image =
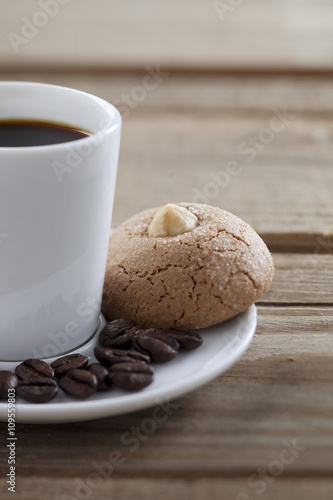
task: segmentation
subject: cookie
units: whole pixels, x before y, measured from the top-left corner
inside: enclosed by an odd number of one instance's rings
[[[108,319],[126,318],[146,327],[189,329],[208,327],[228,319],[245,310],[265,292],[272,281],[274,270],[272,257],[264,242],[250,226],[234,215],[219,208],[195,203],[182,203],[144,211],[130,218],[116,229],[110,239],[105,279],[102,310]]]

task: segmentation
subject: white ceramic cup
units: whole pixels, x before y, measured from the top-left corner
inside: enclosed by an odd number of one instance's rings
[[[52,145],[27,147],[0,147],[0,360],[12,361],[35,357],[43,358],[52,357],[76,349],[93,335],[98,325],[103,286],[120,141],[121,119],[119,112],[109,103],[92,95],[64,87],[28,82],[1,82],[0,87],[0,119],[17,118],[57,122],[93,132],[91,136],[70,142]]]

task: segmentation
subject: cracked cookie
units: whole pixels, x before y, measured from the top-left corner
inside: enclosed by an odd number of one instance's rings
[[[146,327],[189,329],[207,327],[228,319],[245,310],[265,292],[272,281],[274,270],[272,257],[264,242],[250,226],[232,214],[221,209],[206,205],[191,203],[181,203],[147,210],[132,217],[119,226],[110,238],[105,280],[102,310],[108,319],[126,318]]]

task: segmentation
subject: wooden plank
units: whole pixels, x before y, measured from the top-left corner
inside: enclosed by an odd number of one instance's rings
[[[208,116],[192,113],[187,115],[175,113],[141,116],[132,114],[124,124],[113,224],[117,225],[121,221],[140,210],[170,202],[187,201],[205,202],[225,209],[236,214],[250,224],[261,234],[269,234],[271,241],[279,246],[279,239],[272,239],[272,234],[293,234],[292,248],[313,251],[319,246],[317,239],[323,237],[330,241],[333,233],[333,199],[332,195],[333,173],[331,166],[333,143],[327,142],[323,143],[313,139],[313,132],[324,125],[321,119],[308,120],[300,117],[291,122],[283,132],[274,136],[269,144],[257,143],[261,151],[248,143],[258,137],[272,137],[271,132],[267,131],[273,113],[268,117],[228,116],[224,114]],[[331,137],[333,125],[325,122],[325,129]],[[302,233],[315,235],[312,239],[300,237]],[[244,155],[244,148],[251,152]],[[236,166],[231,175],[230,167]]]
[[[115,226],[131,215],[146,208],[169,202],[186,201],[201,201],[224,208],[235,213],[252,225],[275,251],[319,252],[324,253],[331,252],[333,247],[333,172],[331,159],[333,154],[333,126],[325,109],[325,101],[331,114],[333,107],[333,88],[327,80],[320,81],[313,91],[314,79],[305,84],[296,79],[284,81],[248,79],[244,81],[216,78],[199,79],[197,84],[190,84],[189,79],[167,78],[155,89],[147,93],[146,98],[126,107],[123,95],[142,89],[143,75],[135,77],[91,78],[84,76],[70,77],[62,82],[97,94],[118,104],[124,113],[123,134],[113,222]],[[290,120],[280,132],[272,133],[269,128],[277,108],[281,113],[285,106]],[[231,161],[238,163],[233,175],[227,172]],[[189,86],[186,99],[181,106],[187,82]],[[34,75],[28,74],[20,77],[32,80]],[[60,83],[59,77],[45,79]],[[256,146],[248,145],[256,138]],[[213,100],[219,104],[213,110]],[[314,113],[318,101],[318,112]]]
[[[252,225],[263,237],[273,251],[331,253],[333,248],[333,199],[332,195],[333,175],[331,160],[333,153],[333,127],[330,118],[333,108],[333,88],[328,80],[316,80],[283,79],[279,81],[272,79],[249,79],[199,78],[197,82],[188,78],[168,77],[139,101],[132,101],[131,107],[124,103],[127,94],[134,96],[142,86],[144,76],[128,77],[90,77],[82,75],[63,77],[43,77],[39,74],[22,74],[21,78],[62,83],[89,91],[116,103],[124,114],[123,134],[113,222],[115,226],[131,215],[146,208],[169,202],[186,201],[201,201],[224,208],[236,214]],[[292,117],[283,130],[272,135],[269,128],[277,108],[281,113],[284,108]],[[227,172],[231,161],[238,163],[233,175]],[[256,147],[247,144],[257,137]]]
[[[134,72],[93,73],[87,68],[82,68],[81,72],[58,69],[51,73],[47,71],[33,72],[30,68],[23,69],[18,65],[15,72],[9,72],[0,65],[0,80],[35,81],[67,86],[95,94],[119,106],[121,111],[124,111],[126,95],[130,95],[133,102],[131,109],[129,106],[130,116],[150,112],[167,114],[174,111],[195,112],[210,116],[222,113],[228,116],[232,114],[245,118],[249,115],[271,117],[273,107],[283,108],[307,119],[315,117],[323,121],[321,127],[313,130],[312,141],[325,144],[331,138],[326,127],[325,119],[330,122],[333,109],[333,93],[332,78],[322,77],[255,77],[247,75],[236,77],[225,75],[180,74],[169,72],[151,88],[145,88],[145,77],[150,74],[144,69]],[[141,97],[137,87],[143,88]],[[139,99],[135,99],[137,91]]]
[[[283,378],[292,380],[328,382],[332,380],[333,373],[331,368],[327,371],[322,370],[319,365],[315,366],[321,356],[328,358],[332,357],[333,347],[333,337],[331,331],[333,316],[333,307],[309,307],[304,306],[272,307],[258,306],[258,325],[255,339],[248,350],[233,368],[225,376],[231,376],[269,378],[276,380]],[[249,374],[249,361],[254,362],[254,373]],[[308,364],[311,363],[311,371]]]
[[[20,64],[26,67],[33,63],[63,65],[72,68],[76,65],[91,65],[127,67],[143,67],[147,64],[178,67],[221,68],[253,68],[332,69],[333,63],[332,4],[331,0],[308,0],[304,2],[289,2],[278,0],[251,0],[232,3],[197,0],[179,2],[175,0],[163,1],[144,0],[140,2],[115,0],[111,3],[107,0],[95,0],[94,4],[86,0],[69,0],[55,13],[43,15],[39,2],[28,3],[22,0],[8,2],[1,12],[1,35],[0,57],[1,63],[14,66]],[[24,37],[26,42],[8,40],[9,32]],[[30,26],[27,33],[23,30],[26,23],[22,16],[40,27]],[[227,11],[224,15],[221,4],[227,5]]]
[[[259,493],[261,500],[294,500],[298,499],[307,500],[331,500],[333,493],[333,481],[329,479],[317,478],[288,479],[281,476],[276,477],[268,476],[268,481],[255,480],[254,484],[246,477],[238,479],[220,479],[216,478],[198,479],[160,479],[132,478],[120,479],[116,477],[101,479],[101,484],[94,489],[94,485],[99,485],[98,477],[95,483],[87,482],[87,478],[83,476],[76,478],[59,478],[47,477],[43,478],[29,477],[20,477],[16,497],[26,500],[60,500],[71,500],[79,497],[78,486],[86,485],[86,490],[82,489],[81,495],[85,492],[88,498],[103,500],[115,499],[122,500],[145,500],[149,499],[170,500],[200,500],[204,499],[215,500],[227,499],[244,500],[255,499]],[[12,493],[2,493],[2,500],[12,499]],[[0,483],[1,492],[6,490],[2,487],[3,479]]]
[[[332,337],[331,332],[333,308],[266,308],[260,308],[260,319],[257,334],[245,356],[225,374],[192,393],[174,402],[168,408],[164,422],[154,421],[152,408],[131,414],[95,421],[56,425],[19,425],[17,431],[19,445],[17,459],[17,467],[21,476],[30,476],[67,478],[86,477],[94,470],[93,461],[109,461],[110,453],[118,450],[124,459],[122,464],[116,466],[115,477],[175,478],[190,480],[210,477],[218,479],[236,476],[245,478],[279,458],[283,449],[292,445],[302,448],[283,472],[284,478],[333,477],[333,459]],[[0,470],[3,474],[7,467],[7,454],[4,448],[0,453]],[[311,327],[315,334],[310,335]]]
[[[306,306],[311,304],[322,305],[333,305],[333,254],[324,255],[314,254],[283,254],[274,253],[273,256],[275,267],[275,273],[273,281],[269,289],[260,300],[259,304],[298,304]]]

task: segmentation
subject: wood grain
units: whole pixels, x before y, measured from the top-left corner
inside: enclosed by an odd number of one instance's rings
[[[314,80],[286,79],[247,79],[201,78],[186,85],[189,79],[169,76],[139,102],[132,101],[132,107],[124,104],[124,95],[129,95],[142,84],[144,76],[128,77],[81,77],[71,80],[43,76],[46,81],[69,84],[96,94],[118,104],[124,115],[123,132],[113,220],[113,225],[117,225],[131,215],[146,208],[169,202],[186,201],[206,202],[233,212],[249,223],[261,234],[272,250],[283,251],[329,253],[333,248],[333,172],[331,159],[333,155],[333,126],[329,117],[333,110],[333,86],[325,79],[317,84],[313,93]],[[279,132],[273,134],[269,128],[277,108],[292,117]],[[39,74],[25,74],[22,78],[43,80]],[[231,175],[228,170],[231,161],[236,167]],[[256,147],[248,144],[257,139]],[[315,113],[316,102],[320,105]]]
[[[165,115],[131,115],[124,124],[113,224],[117,223],[140,210],[170,202],[185,201],[205,202],[231,211],[249,223],[261,234],[293,234],[302,248],[310,243],[313,251],[318,246],[315,239],[302,241],[302,234],[315,234],[318,238],[325,235],[330,238],[333,233],[333,199],[331,195],[333,182],[333,170],[331,166],[332,142],[325,142],[325,147],[313,137],[314,131],[322,127],[322,120],[296,119],[267,145],[259,144],[261,151],[251,149],[253,156],[243,154],[244,147],[267,127],[272,117],[259,117],[216,115],[209,117],[194,113],[185,115],[176,112]],[[229,165],[235,165],[238,174],[228,175]],[[333,132],[333,126],[329,122],[324,126],[330,136]]]
[[[259,300],[259,304],[265,304],[284,305],[293,304],[306,305],[317,304],[318,306],[333,305],[333,254],[324,255],[312,254],[285,254],[273,253],[275,269],[275,273],[273,281],[269,289]]]
[[[27,67],[31,64],[55,64],[72,69],[75,65],[94,66],[142,67],[159,64],[176,68],[193,67],[203,69],[263,68],[300,69],[332,69],[333,64],[332,6],[331,0],[313,0],[290,2],[278,0],[252,0],[233,2],[237,7],[230,7],[224,16],[217,6],[227,2],[196,0],[177,1],[149,0],[136,1],[106,0],[70,0],[54,15],[35,21],[41,26],[36,30],[32,27],[25,43],[16,45],[19,53],[15,53],[7,35],[11,32],[21,36],[24,29],[23,16],[32,22],[41,10],[39,2],[9,1],[1,11],[0,46],[0,62],[9,66],[21,65]]]
[[[148,112],[161,113],[180,111],[188,113],[196,111],[209,117],[215,113],[219,114],[223,113],[246,116],[270,116],[273,107],[285,107],[289,112],[309,118],[314,117],[322,119],[324,128],[325,121],[330,121],[333,108],[333,91],[332,78],[324,77],[287,77],[264,75],[256,78],[247,72],[240,76],[218,75],[207,73],[179,74],[166,71],[166,75],[152,88],[146,88],[146,96],[130,109],[130,114],[135,115]],[[48,68],[35,72],[28,68],[22,68],[18,65],[9,73],[4,66],[0,66],[0,80],[34,81],[74,87],[80,90],[92,93],[111,102],[121,101],[125,104],[124,96],[134,93],[132,98],[135,102],[135,88],[145,86],[145,77],[150,74],[144,69],[136,70],[129,68],[127,72],[112,70],[100,73],[82,68],[79,72],[75,69],[49,72]],[[329,135],[322,130],[314,134],[318,141],[327,139]]]
[[[247,477],[218,479],[220,478],[164,479],[128,478],[122,479],[117,477],[104,479],[100,487],[95,490],[91,488],[91,500],[107,500],[111,499],[128,500],[145,500],[149,499],[170,500],[201,500],[207,498],[211,500],[231,499],[240,500],[250,500],[256,498],[260,491],[260,499],[265,500],[323,500],[331,500],[333,492],[333,481],[325,478],[295,478],[291,479],[280,476],[273,478],[269,476],[270,483],[257,483],[249,485]],[[39,498],[54,500],[71,500],[75,498],[77,485],[83,485],[76,480],[86,481],[85,477],[73,479],[67,478],[55,478],[51,476],[42,478],[21,477],[17,497],[26,500],[35,500]],[[5,500],[13,498],[11,492],[1,497]],[[85,494],[90,494],[88,489]],[[0,481],[0,489],[2,485]]]

